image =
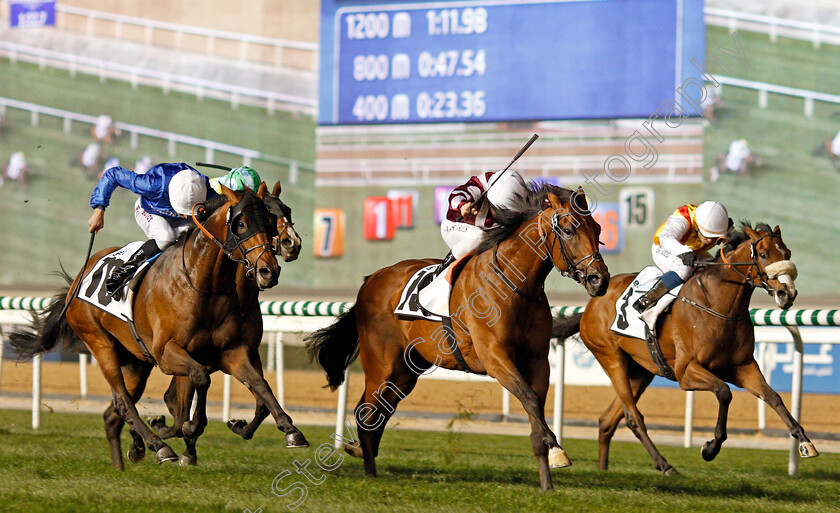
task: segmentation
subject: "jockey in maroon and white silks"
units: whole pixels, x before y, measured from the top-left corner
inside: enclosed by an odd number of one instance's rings
[[[441,225],[441,233],[444,241],[451,250],[453,257],[457,259],[475,251],[487,237],[488,233],[501,226],[494,218],[493,207],[514,208],[516,196],[526,196],[528,187],[524,179],[515,170],[489,172],[471,177],[469,181],[453,190],[449,197],[447,214]],[[492,184],[484,201],[476,207],[475,202],[487,189],[489,184]],[[494,179],[498,173],[503,173],[498,179]]]

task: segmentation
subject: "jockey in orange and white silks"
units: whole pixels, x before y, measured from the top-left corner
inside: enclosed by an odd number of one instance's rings
[[[449,197],[447,216],[441,223],[441,233],[444,241],[451,250],[452,256],[457,259],[475,251],[494,229],[501,227],[494,217],[493,206],[510,209],[517,205],[516,196],[523,197],[527,194],[528,186],[525,180],[516,171],[508,170],[507,171],[489,172],[472,177],[467,183],[455,188]],[[474,204],[488,188],[488,184],[492,184],[486,196],[486,201],[479,205]]]
[[[706,201],[698,206],[691,204],[680,206],[656,231],[653,240],[652,251],[654,263],[664,273],[649,291],[634,303],[633,307],[641,312],[646,310],[669,291],[683,283],[693,274],[697,253],[704,253],[719,243],[720,239],[726,234],[730,226],[730,221],[727,210],[721,203],[714,201]]]

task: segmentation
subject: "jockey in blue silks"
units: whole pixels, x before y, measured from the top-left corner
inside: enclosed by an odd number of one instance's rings
[[[208,178],[185,163],[166,163],[155,165],[142,175],[121,167],[113,167],[106,170],[91,194],[90,206],[95,209],[88,222],[91,234],[97,232],[104,227],[104,211],[109,205],[111,196],[117,187],[127,188],[140,196],[135,203],[135,220],[149,239],[120,267],[114,270],[106,281],[106,289],[116,301],[122,298],[121,288],[126,279],[132,275],[143,262],[157,255],[174,243],[177,237],[193,225],[189,218],[194,206],[219,195],[210,187]]]

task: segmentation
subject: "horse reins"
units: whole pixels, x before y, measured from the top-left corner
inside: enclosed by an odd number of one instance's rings
[[[754,268],[756,272],[756,277],[761,281],[761,287],[771,295],[773,294],[769,291],[768,275],[760,268],[755,250],[758,243],[766,237],[780,238],[780,236],[772,233],[767,233],[750,243],[751,262],[728,262],[722,248],[720,254],[722,262],[699,262],[698,265],[710,267],[713,266],[725,266],[729,268],[745,280],[741,285],[748,285],[752,290],[758,286],[754,281],[752,274]],[[741,320],[744,316],[727,316],[713,310],[690,299],[683,296],[677,297],[682,301],[719,318],[729,321]],[[750,270],[745,274],[738,270],[736,266],[745,266],[749,266]],[[708,295],[698,275],[697,279],[706,296]]]

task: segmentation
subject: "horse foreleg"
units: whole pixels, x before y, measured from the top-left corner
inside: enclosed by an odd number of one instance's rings
[[[545,394],[548,388],[548,364],[547,359],[541,358],[531,362],[531,367],[525,370],[529,378],[542,393],[542,398],[522,375],[508,354],[493,355],[484,362],[487,372],[518,399],[529,416],[532,430],[531,437],[532,448],[538,463],[541,486],[543,490],[553,489],[549,468],[561,468],[571,466],[571,462],[545,421],[544,410]]]
[[[701,451],[703,459],[710,462],[717,456],[723,443],[727,438],[726,427],[729,407],[732,397],[731,391],[725,382],[700,365],[695,359],[688,363],[679,381],[680,387],[684,390],[707,390],[714,393],[719,403],[719,411],[715,429],[715,435],[714,439],[706,442]]]
[[[173,376],[169,386],[164,395],[164,400],[170,413],[173,418],[173,422],[172,426],[168,426],[164,415],[160,415],[148,418],[147,420],[151,426],[161,438],[165,439],[173,437],[183,437],[182,428],[185,421],[189,419],[189,413],[193,397],[195,390],[190,379],[185,376]]]
[[[609,449],[611,440],[617,428],[619,423],[624,416],[624,409],[619,398],[617,396],[599,419],[599,470],[607,470],[609,462]],[[630,383],[634,393],[635,400],[637,402],[647,387],[653,379],[654,375],[639,365],[639,375],[630,377]]]
[[[230,419],[227,424],[228,428],[233,432],[246,440],[250,440],[257,429],[268,416],[270,412],[268,408],[260,398],[255,396],[256,403],[254,417],[250,422],[240,419]],[[264,380],[264,377],[261,362],[253,367]]]
[[[799,452],[801,456],[806,458],[819,456],[818,452],[812,443],[805,434],[804,430],[801,426],[792,416],[784,404],[781,398],[767,383],[756,362],[753,361],[736,369],[732,383],[747,390],[757,397],[765,401],[769,406],[773,408],[788,428],[792,437],[796,438],[799,443]]]
[[[169,342],[165,345],[163,353],[159,361],[161,371],[167,374],[179,376],[188,376],[195,390],[197,399],[194,419],[185,418],[180,428],[184,438],[196,438],[202,434],[207,424],[206,409],[206,397],[210,384],[209,370],[199,363],[181,346],[173,342]],[[182,405],[189,404],[189,398],[181,402]],[[183,410],[176,408],[180,414],[184,414]]]
[[[287,448],[309,447],[309,444],[300,430],[294,426],[291,418],[282,408],[273,393],[269,385],[260,372],[255,369],[255,364],[261,366],[259,355],[256,349],[240,346],[222,354],[220,361],[221,370],[231,375],[244,384],[252,393],[257,401],[261,401],[268,409],[274,418],[278,429],[285,433]]]

